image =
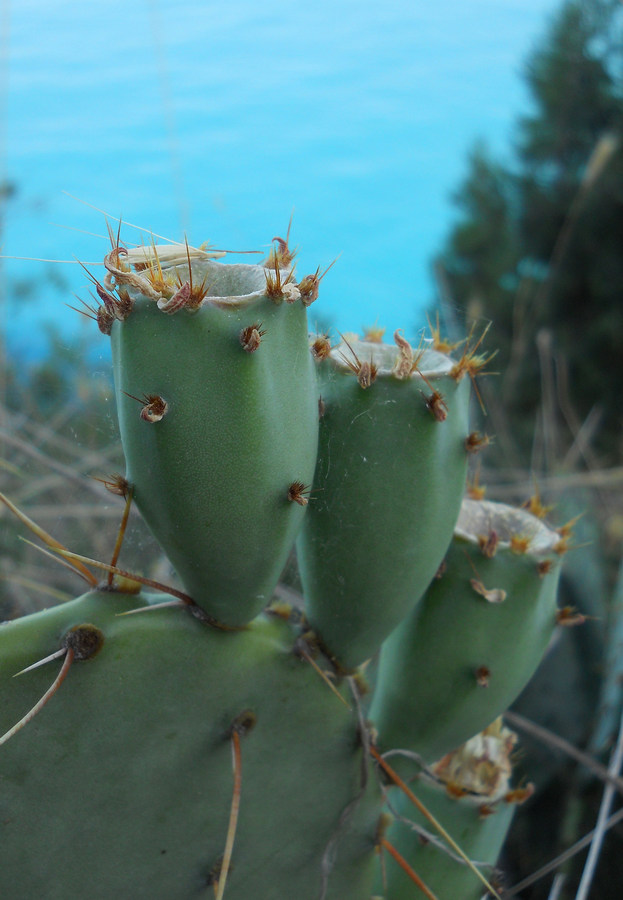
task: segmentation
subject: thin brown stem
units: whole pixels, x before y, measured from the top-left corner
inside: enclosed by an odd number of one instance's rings
[[[429,900],[438,900],[437,896],[430,890],[405,859],[387,839],[383,837],[380,842],[381,847],[387,851],[409,877]]]

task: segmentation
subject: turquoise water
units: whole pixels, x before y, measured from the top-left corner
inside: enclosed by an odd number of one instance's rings
[[[455,215],[449,197],[464,173],[466,152],[478,136],[487,139],[495,151],[508,154],[512,121],[528,104],[520,76],[522,61],[558,4],[549,0],[493,0],[373,3],[368,0],[323,0],[305,5],[278,0],[265,6],[238,0],[222,5],[198,0],[94,3],[24,0],[5,14],[1,82],[3,175],[16,183],[19,191],[7,207],[2,246],[3,254],[98,261],[105,251],[106,241],[68,228],[106,234],[102,215],[63,192],[173,239],[186,232],[192,244],[207,239],[226,248],[264,249],[275,234],[283,234],[294,208],[293,243],[300,245],[299,274],[326,266],[340,253],[311,316],[340,330],[356,330],[374,323],[412,335],[423,323],[422,310],[436,295],[429,265]],[[39,354],[43,322],[52,321],[67,336],[82,323],[62,302],[74,303],[73,292],[87,298],[87,280],[78,266],[4,261],[3,321],[11,354]],[[31,296],[14,288],[15,280],[38,279]],[[141,240],[126,228],[125,238]]]

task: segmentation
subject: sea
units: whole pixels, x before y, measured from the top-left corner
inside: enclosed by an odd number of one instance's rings
[[[291,243],[297,247],[299,276],[336,262],[322,283],[319,300],[310,308],[311,328],[339,333],[377,326],[415,338],[439,292],[431,265],[460,214],[452,199],[467,171],[468,152],[480,141],[503,161],[512,162],[517,117],[531,112],[523,76],[527,56],[539,42],[560,4],[551,0],[386,0],[314,0],[310,3],[191,0],[110,0],[88,3],[71,0],[4,0],[0,5],[0,323],[8,359],[36,363],[48,350],[51,334],[61,343],[88,337],[103,358],[108,350],[94,323],[68,308],[89,299],[89,277],[79,263],[101,278],[109,221],[128,244],[168,238],[198,244],[207,240],[221,249],[265,253],[274,235],[284,236],[292,217]],[[237,262],[262,257],[231,256]]]

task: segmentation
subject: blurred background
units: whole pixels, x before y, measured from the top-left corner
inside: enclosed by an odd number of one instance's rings
[[[320,298],[310,310],[312,325],[333,334],[377,325],[416,340],[430,317],[452,341],[488,330],[482,351],[498,353],[478,386],[483,402],[474,404],[474,422],[492,441],[471,473],[471,491],[514,503],[538,494],[558,526],[578,516],[560,602],[580,610],[589,621],[562,634],[515,709],[575,746],[606,762],[621,725],[623,660],[623,580],[619,575],[623,534],[623,11],[619,0],[493,0],[373,3],[368,0],[323,0],[303,6],[277,0],[265,8],[240,0],[222,6],[197,0],[92,3],[0,2],[0,486],[20,507],[75,550],[108,559],[121,509],[98,479],[123,469],[113,407],[107,341],[89,320],[66,307],[89,299],[89,281],[77,258],[97,276],[108,244],[106,225],[122,217],[126,242],[149,242],[152,234],[265,254],[274,235],[285,235],[291,215],[300,276],[338,260],[322,283]],[[520,770],[538,785],[536,797],[520,812],[503,860],[508,895],[538,900],[552,896],[552,873],[517,891],[511,889],[593,827],[604,785],[563,751],[524,730]],[[70,575],[16,540],[17,527],[4,511],[0,516],[0,617],[9,618],[66,599],[79,589]],[[589,895],[594,900],[620,900],[623,882],[620,825],[607,835]],[[137,516],[133,516],[123,563],[145,573],[171,578]],[[561,865],[560,897],[575,897],[585,851]]]

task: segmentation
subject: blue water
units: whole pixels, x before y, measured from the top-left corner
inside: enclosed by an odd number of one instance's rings
[[[524,58],[558,5],[554,0],[440,0],[433,4],[411,0],[318,0],[307,5],[279,0],[263,6],[243,0],[220,4],[198,0],[88,3],[21,0],[3,23],[4,49],[0,74],[0,174],[16,183],[19,191],[6,210],[2,248],[4,254],[99,261],[107,242],[67,227],[105,235],[103,215],[63,193],[68,192],[115,215],[177,240],[185,231],[193,244],[207,239],[223,247],[264,250],[274,235],[284,233],[294,207],[293,242],[300,247],[298,272],[302,275],[341,256],[325,280],[311,319],[351,332],[374,323],[412,335],[423,323],[423,310],[436,294],[429,264],[456,216],[449,197],[466,171],[466,152],[480,136],[498,153],[509,156],[512,122],[529,104],[520,75]],[[41,353],[46,321],[70,337],[83,322],[62,303],[74,303],[73,292],[88,298],[86,278],[78,266],[3,261],[3,322],[11,355]],[[14,282],[37,279],[30,296]]]

